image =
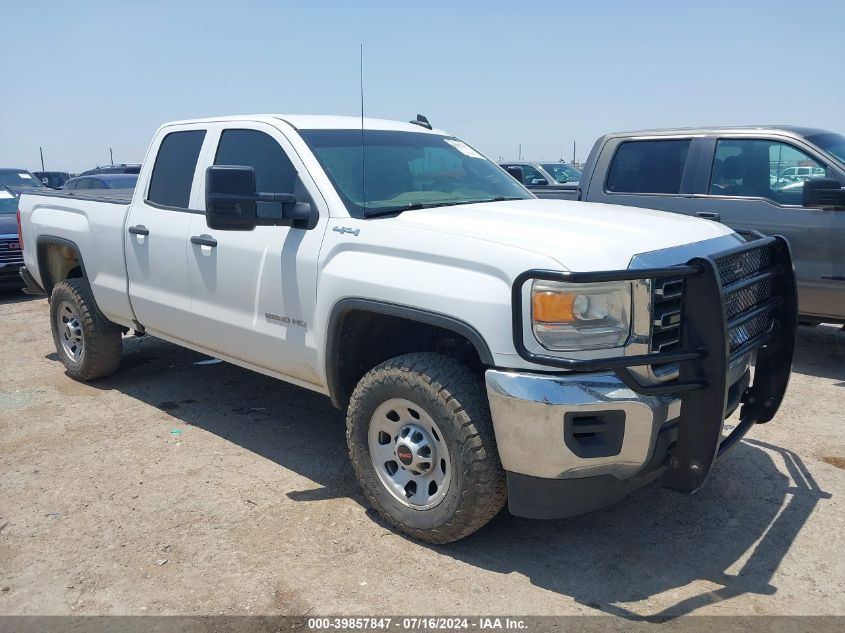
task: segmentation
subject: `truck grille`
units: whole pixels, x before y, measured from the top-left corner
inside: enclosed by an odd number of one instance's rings
[[[771,244],[762,247],[717,259],[715,263],[721,279],[728,329],[729,351],[733,352],[750,340],[770,330],[773,322],[772,311],[777,305],[773,296],[774,286],[773,279],[778,269],[772,265],[774,258]],[[666,353],[677,351],[680,346],[684,284],[683,278],[654,279],[652,296],[651,352]]]
[[[673,352],[679,350],[682,315],[682,306],[684,283],[683,278],[666,278],[654,280],[652,302],[651,352],[664,353]]]
[[[22,264],[23,262],[22,251],[18,249],[10,249],[9,245],[13,243],[17,243],[18,241],[17,237],[10,239],[0,239],[0,264]]]
[[[773,296],[773,279],[779,271],[779,266],[773,266],[774,258],[771,244],[762,247],[715,260],[722,281],[725,304],[725,311],[728,324],[729,347],[732,352],[750,340],[769,331],[773,324],[773,309],[779,305],[778,299]]]

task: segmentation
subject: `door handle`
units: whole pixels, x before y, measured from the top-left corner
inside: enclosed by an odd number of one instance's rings
[[[719,213],[707,212],[697,212],[695,215],[698,217],[719,222],[721,221],[721,217]]]
[[[129,227],[128,231],[130,234],[144,236],[148,236],[150,231],[143,225],[137,225]]]
[[[217,240],[212,237],[205,235],[200,235],[198,236],[192,236],[190,239],[191,243],[196,245],[205,246],[213,248],[217,246]]]

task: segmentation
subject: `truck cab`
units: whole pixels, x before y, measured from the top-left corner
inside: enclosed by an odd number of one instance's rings
[[[580,200],[659,209],[722,222],[736,229],[750,229],[765,234],[782,234],[792,246],[798,280],[800,312],[804,321],[845,322],[845,191],[835,192],[845,186],[845,137],[827,131],[811,128],[763,126],[661,130],[609,134],[597,140],[587,162],[581,186]],[[837,200],[805,196],[805,182],[823,181]]]

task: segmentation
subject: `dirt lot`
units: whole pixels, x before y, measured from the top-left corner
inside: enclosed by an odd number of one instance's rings
[[[0,295],[0,546],[0,614],[483,614],[845,614],[845,333],[830,326],[802,329],[790,393],[775,422],[753,429],[746,440],[718,464],[706,489],[690,498],[651,485],[615,507],[567,521],[541,522],[517,519],[504,512],[474,537],[446,547],[426,547],[396,535],[379,522],[360,496],[346,457],[343,414],[322,397],[224,363],[196,364],[205,357],[151,338],[126,338],[123,369],[113,378],[87,386],[68,379],[54,353],[45,301],[7,292]]]

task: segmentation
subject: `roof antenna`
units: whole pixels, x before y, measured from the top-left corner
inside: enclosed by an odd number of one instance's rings
[[[361,118],[361,165],[362,183],[361,181],[362,190],[361,192],[364,211],[366,213],[365,173],[365,149],[364,126],[364,98],[363,75],[363,43],[360,43],[360,60],[359,64],[360,74],[359,78],[360,90]]]
[[[431,130],[432,127],[428,120],[425,116],[421,114],[417,114],[416,119],[408,122],[412,124],[418,125],[427,129]]]

